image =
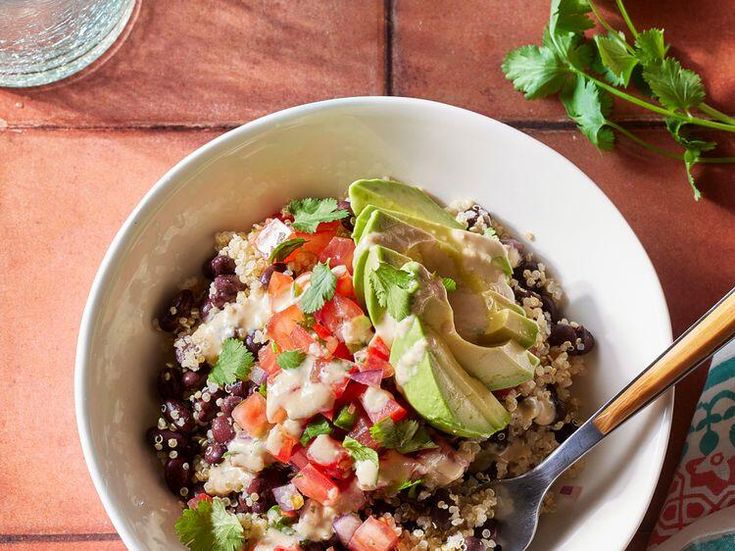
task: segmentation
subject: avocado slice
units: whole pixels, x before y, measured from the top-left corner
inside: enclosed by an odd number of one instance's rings
[[[366,248],[373,244],[379,244],[412,258],[443,277],[450,277],[458,283],[458,292],[452,294],[452,302],[461,300],[478,302],[475,307],[466,309],[473,312],[485,310],[484,298],[479,294],[491,290],[513,301],[513,293],[508,283],[510,266],[505,247],[498,240],[463,230],[454,229],[407,216],[401,213],[392,214],[382,209],[374,209],[361,229],[353,264],[356,296],[364,301],[362,282]]]
[[[392,319],[385,309],[381,307],[373,290],[369,275],[382,261],[395,267],[413,272],[419,281],[419,287],[412,299],[412,313],[435,332],[441,335],[446,345],[464,370],[475,377],[492,390],[512,387],[531,379],[539,360],[514,339],[495,346],[483,346],[467,341],[457,332],[454,313],[448,299],[446,290],[438,277],[432,275],[425,267],[403,255],[379,245],[371,245],[367,251],[363,264],[365,299],[367,310],[379,336],[386,342],[390,343],[398,332],[398,321]],[[507,327],[497,324],[487,339],[492,341],[493,334],[499,342],[501,335],[513,335],[516,328],[512,326]],[[537,330],[534,320],[527,320]],[[512,315],[503,319],[516,320]],[[518,316],[517,312],[506,310]],[[537,336],[533,333],[533,341]]]
[[[490,346],[495,345],[499,345],[510,340],[517,342],[524,348],[529,348],[535,343],[538,333],[538,326],[535,321],[511,309],[502,309],[500,310],[494,310],[488,318],[488,322],[483,334],[479,335],[476,343]]]
[[[456,361],[443,341],[417,317],[410,316],[401,322],[399,334],[393,343],[390,359],[396,370],[395,379],[399,389],[414,409],[433,426],[447,433],[466,438],[487,438],[507,425],[511,416],[490,391],[478,381],[466,373]]]
[[[414,217],[423,219],[452,228],[463,229],[462,224],[446,211],[425,192],[419,188],[395,180],[377,179],[362,179],[354,182],[350,185],[348,193],[352,208],[355,215],[359,215],[364,208],[369,205],[406,213]]]

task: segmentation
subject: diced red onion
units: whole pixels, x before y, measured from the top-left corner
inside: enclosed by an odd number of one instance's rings
[[[351,514],[347,514],[337,517],[333,522],[333,527],[336,534],[343,545],[348,546],[353,535],[362,522],[358,516],[352,513]]]
[[[268,373],[259,366],[257,365],[252,367],[250,374],[250,380],[254,383],[259,385],[267,381]]]
[[[274,488],[272,491],[276,501],[283,511],[294,511],[302,507],[304,502],[303,498],[294,485],[290,483],[286,485]]]
[[[353,373],[349,375],[351,379],[357,382],[368,386],[379,387],[381,383],[383,377],[383,373],[382,369],[375,369]]]

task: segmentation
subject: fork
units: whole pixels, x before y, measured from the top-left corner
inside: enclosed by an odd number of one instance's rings
[[[495,514],[498,535],[494,538],[504,551],[523,551],[529,546],[536,532],[542,500],[553,482],[568,468],[620,425],[633,416],[705,361],[732,338],[735,334],[735,287],[675,341],[654,361],[613,398],[599,409],[550,455],[536,467],[524,474],[513,478],[484,483],[481,488],[491,487],[496,491],[498,505]]]

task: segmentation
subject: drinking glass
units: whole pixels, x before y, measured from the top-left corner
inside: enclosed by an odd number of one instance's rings
[[[23,87],[43,85],[65,78],[79,71],[100,57],[115,41],[125,27],[133,11],[136,0],[0,0],[0,87]]]

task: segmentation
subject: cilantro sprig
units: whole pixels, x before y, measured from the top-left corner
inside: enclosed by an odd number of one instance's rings
[[[390,449],[395,449],[401,453],[410,453],[424,449],[434,448],[438,446],[431,439],[425,427],[415,420],[406,419],[396,423],[389,417],[373,425],[370,429],[370,433],[374,440],[383,446]]]
[[[185,509],[175,525],[175,530],[182,544],[192,551],[238,551],[243,545],[245,540],[243,527],[235,515],[226,511],[224,503],[218,497],[211,500],[200,500],[195,508]]]
[[[710,157],[701,154],[715,148],[717,143],[693,137],[690,132],[692,126],[735,133],[735,119],[717,110],[705,103],[706,92],[700,76],[669,55],[669,46],[664,39],[664,30],[655,28],[638,31],[627,12],[623,0],[615,1],[627,28],[627,33],[612,27],[597,8],[597,0],[552,0],[550,17],[540,46],[533,45],[523,46],[508,53],[502,65],[505,75],[527,99],[537,99],[557,94],[569,116],[588,139],[602,151],[614,148],[616,132],[653,153],[684,162],[687,177],[696,201],[702,197],[691,170],[699,163],[735,163],[735,157]],[[612,119],[613,98],[625,101],[664,117],[668,129],[681,151],[673,151],[651,144]],[[607,31],[588,39],[584,32],[595,27],[595,20]],[[631,83],[638,89],[637,96],[627,90]]]
[[[269,256],[269,261],[274,262],[281,262],[293,252],[305,244],[306,240],[298,237],[283,241],[274,247]]]
[[[379,466],[379,459],[377,451],[369,447],[362,444],[354,438],[347,436],[341,445],[346,449],[353,460],[358,461],[370,461]]]
[[[319,223],[335,221],[350,216],[347,210],[338,208],[337,200],[333,198],[315,199],[317,198],[305,198],[291,201],[286,209],[294,216],[293,227],[298,230],[307,233],[315,233]]]
[[[316,437],[323,434],[331,434],[332,430],[332,427],[327,419],[322,417],[321,419],[310,422],[305,428],[300,439],[301,446],[306,446]]]
[[[249,374],[254,361],[253,355],[245,346],[242,341],[235,338],[228,338],[223,343],[221,351],[216,363],[212,369],[207,380],[221,386],[234,383],[238,380],[246,380]]]
[[[402,269],[398,269],[387,263],[381,262],[375,270],[371,271],[369,277],[380,306],[386,308],[388,312],[396,321],[400,321],[410,314],[411,299],[413,294],[418,289],[419,285],[414,273]]]
[[[316,264],[311,274],[309,286],[301,297],[301,309],[307,314],[314,313],[323,307],[326,301],[331,299],[334,295],[336,290],[337,278],[330,268],[328,262]]]
[[[280,352],[276,358],[277,365],[283,369],[295,369],[300,367],[306,357],[306,353],[296,350]]]

